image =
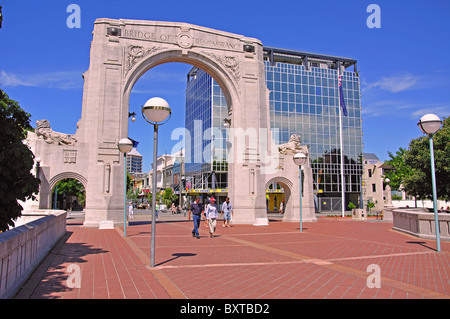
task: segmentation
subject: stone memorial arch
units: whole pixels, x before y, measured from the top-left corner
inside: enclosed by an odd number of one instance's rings
[[[84,84],[81,118],[78,122],[76,133],[72,136],[64,136],[58,141],[35,135],[30,138],[36,157],[41,157],[40,176],[42,181],[39,207],[46,208],[51,184],[57,181],[57,176],[78,176],[86,189],[85,227],[98,227],[101,221],[113,221],[117,225],[123,224],[123,159],[117,147],[118,140],[128,137],[128,121],[130,93],[135,83],[145,72],[158,65],[171,62],[187,63],[200,68],[209,73],[220,86],[227,100],[232,128],[245,134],[236,134],[229,142],[231,159],[229,163],[229,195],[235,207],[235,223],[250,224],[267,220],[265,201],[265,188],[268,178],[267,167],[277,165],[273,160],[266,159],[278,157],[278,150],[272,150],[268,108],[269,102],[265,79],[262,43],[256,39],[184,23],[129,20],[97,19],[94,26],[89,69],[83,74]],[[251,132],[256,132],[257,142],[251,142]],[[164,97],[170,102],[171,97]]]

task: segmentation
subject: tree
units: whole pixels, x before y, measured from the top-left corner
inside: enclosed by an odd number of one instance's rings
[[[385,176],[391,180],[389,184],[393,190],[400,190],[402,184],[405,179],[412,175],[412,170],[410,166],[406,165],[404,158],[407,151],[405,148],[400,147],[395,156],[390,152],[388,152],[390,159],[385,163],[394,169],[386,171]]]
[[[412,174],[404,179],[405,191],[413,195],[418,195],[422,198],[432,198],[432,189],[431,166],[429,140],[429,136],[422,136],[411,141],[408,150],[405,155],[405,164],[411,168]],[[450,118],[444,118],[442,127],[433,137],[437,196],[442,199],[446,200],[450,199],[450,135]]]
[[[14,226],[14,221],[22,215],[23,208],[18,202],[18,200],[24,201],[28,199],[35,199],[34,194],[38,194],[40,181],[31,172],[34,165],[34,155],[22,141],[26,138],[26,131],[32,129],[30,122],[30,115],[23,110],[16,101],[10,99],[4,91],[0,89],[0,231],[4,231]]]
[[[65,179],[58,182],[57,185],[58,193],[63,193],[69,196],[77,196],[82,192],[84,191],[84,187],[83,187],[82,183],[75,179],[72,179],[68,178],[70,179]]]
[[[168,207],[170,207],[172,203],[173,202],[178,198],[177,195],[174,194],[172,188],[167,188],[163,193],[161,199],[163,203],[164,204]]]
[[[385,175],[391,180],[390,184],[393,189],[400,189],[400,184],[408,194],[422,198],[432,198],[432,188],[429,136],[422,136],[411,141],[407,149],[400,148],[397,152],[395,156],[389,152],[390,160],[385,163],[394,168]],[[442,199],[450,200],[450,161],[450,118],[444,118],[442,127],[433,137],[435,165],[437,196]]]

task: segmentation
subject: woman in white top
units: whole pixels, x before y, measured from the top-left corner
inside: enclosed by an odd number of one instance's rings
[[[218,212],[217,208],[215,204],[215,198],[211,196],[210,200],[210,204],[208,204],[205,212],[205,216],[208,221],[208,223],[210,230],[210,237],[213,238],[216,227],[216,220],[218,216]]]

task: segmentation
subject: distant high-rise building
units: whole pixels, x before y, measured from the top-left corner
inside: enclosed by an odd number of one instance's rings
[[[136,173],[140,173],[142,172],[143,164],[143,156],[138,152],[136,148],[132,148],[132,149],[127,155],[127,171],[131,174]]]

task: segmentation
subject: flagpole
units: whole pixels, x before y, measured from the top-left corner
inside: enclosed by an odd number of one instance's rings
[[[339,122],[340,144],[340,151],[341,173],[341,201],[342,213],[342,217],[345,217],[345,190],[344,169],[344,162],[343,147],[342,126],[342,112],[340,103],[341,99],[340,94],[340,90],[339,86],[341,83],[341,81],[339,81],[341,66],[340,68],[340,63],[338,63],[338,100],[339,118]]]

